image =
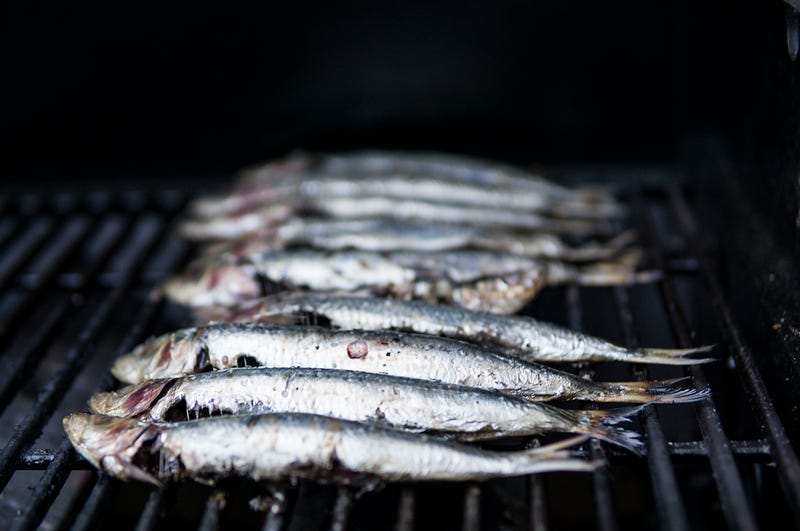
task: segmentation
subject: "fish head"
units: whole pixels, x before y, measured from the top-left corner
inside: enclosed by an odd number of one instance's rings
[[[87,404],[91,413],[130,418],[137,417],[150,410],[153,406],[177,380],[171,379],[145,381],[139,384],[130,385],[115,391],[97,393],[90,398]]]
[[[149,339],[127,354],[120,356],[113,365],[111,371],[116,378],[125,383],[138,383],[151,379],[179,376],[203,371],[210,365],[204,339],[204,329],[199,329],[185,329]]]
[[[216,305],[233,305],[262,295],[262,286],[254,267],[249,265],[241,265],[229,263],[210,263],[201,268],[194,267],[183,273],[170,278],[164,285],[162,289],[166,297],[178,303],[195,307],[202,307]]]
[[[83,413],[74,413],[64,418],[63,423],[64,431],[78,453],[99,469],[122,480],[132,479],[149,482],[160,486],[160,480],[144,469],[148,461],[141,454],[146,451],[152,452],[159,436],[167,427],[147,424],[135,420]]]

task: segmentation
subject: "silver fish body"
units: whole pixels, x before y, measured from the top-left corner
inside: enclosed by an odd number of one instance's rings
[[[335,328],[372,330],[393,329],[449,337],[486,345],[527,361],[536,362],[587,362],[614,361],[684,365],[711,362],[713,358],[692,358],[688,356],[709,351],[712,347],[708,346],[686,349],[625,348],[595,337],[524,316],[502,315],[470,310],[461,307],[430,304],[420,301],[402,301],[393,299],[310,293],[281,293],[263,299],[252,301],[234,309],[221,308],[200,314],[205,321],[236,322],[278,321],[283,316],[306,320],[324,318]]]
[[[152,380],[113,392],[96,394],[88,401],[91,412],[115,416],[134,417],[147,422],[164,422],[224,414],[307,413],[354,421],[376,423],[406,430],[450,434],[463,441],[529,435],[551,431],[592,435],[638,452],[642,445],[637,434],[617,426],[625,421],[624,415],[601,411],[570,411],[544,404],[474,388],[360,372],[291,368],[238,368],[163,380]]]
[[[221,324],[185,329],[151,339],[117,360],[111,369],[115,377],[124,383],[138,383],[149,379],[180,376],[215,369],[233,368],[244,365],[268,367],[294,367],[347,370],[426,380],[503,392],[535,400],[572,399],[631,403],[690,401],[702,398],[704,393],[678,385],[683,381],[649,382],[592,382],[550,367],[528,363],[466,342],[431,336],[385,331],[342,331],[314,327],[280,326],[257,323],[243,324]]]
[[[191,306],[230,305],[257,297],[261,289],[261,278],[293,288],[306,288],[319,291],[371,289],[403,299],[419,299],[434,302],[443,299],[471,309],[487,310],[496,313],[513,313],[530,301],[544,286],[574,282],[589,285],[615,285],[650,281],[659,276],[654,272],[636,272],[637,251],[626,253],[614,260],[581,266],[509,254],[480,251],[457,251],[437,253],[402,251],[376,253],[360,251],[285,250],[238,256],[226,255],[202,258],[190,266],[187,272],[171,279],[163,286],[164,293],[175,302]]]
[[[426,199],[432,201],[479,205],[498,208],[537,209],[548,208],[558,215],[600,217],[618,215],[624,210],[607,191],[594,187],[568,188],[512,167],[465,157],[416,153],[356,153],[341,155],[296,155],[244,171],[234,194],[195,201],[191,210],[199,217],[212,217],[249,210],[271,202],[350,196],[375,196]]]
[[[597,466],[594,462],[569,458],[563,449],[583,440],[579,438],[531,450],[512,452],[491,452],[416,434],[312,415],[282,414],[219,417],[168,425],[149,424],[130,419],[74,413],[62,421],[68,437],[78,452],[103,471],[122,480],[133,479],[160,485],[166,481],[189,478],[210,484],[227,477],[245,477],[255,480],[291,480],[304,479],[345,484],[360,483],[370,480],[386,481],[479,480],[496,477],[517,476],[548,471],[591,471]]]

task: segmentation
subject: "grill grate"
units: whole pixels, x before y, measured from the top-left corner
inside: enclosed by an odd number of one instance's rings
[[[392,486],[360,497],[347,488],[302,484],[273,488],[232,481],[215,490],[176,484],[163,490],[123,484],[95,472],[72,449],[59,429],[62,415],[79,407],[91,393],[114,385],[107,371],[112,360],[146,337],[180,325],[180,316],[148,294],[152,286],[185,263],[192,249],[175,237],[171,226],[187,202],[187,195],[177,192],[23,196],[0,200],[0,356],[6,369],[0,376],[0,422],[15,427],[0,437],[0,519],[11,529],[55,528],[90,529],[113,518],[115,526],[146,531],[174,523],[206,530],[232,525],[270,530],[324,527],[337,530],[394,526],[398,530],[441,528],[518,528],[540,530],[580,525],[606,530],[653,527],[676,530],[725,526],[735,529],[755,529],[775,514],[800,514],[800,465],[754,361],[756,354],[744,340],[702,240],[684,189],[674,184],[650,184],[628,190],[635,225],[640,231],[653,265],[666,273],[658,285],[594,289],[571,287],[549,290],[530,305],[530,313],[633,346],[646,343],[683,346],[719,341],[719,364],[685,369],[700,387],[711,386],[712,397],[693,406],[647,408],[639,420],[648,445],[645,459],[593,440],[574,452],[607,463],[590,476],[555,474],[482,483]],[[683,368],[586,365],[584,376],[632,376],[637,379],[678,376]],[[257,510],[239,510],[254,496],[260,501]],[[530,447],[541,443],[539,437],[520,442]]]

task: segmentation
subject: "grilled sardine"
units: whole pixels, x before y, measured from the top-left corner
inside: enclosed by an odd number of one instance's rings
[[[426,431],[452,435],[461,440],[477,440],[529,435],[552,431],[590,435],[639,452],[642,446],[637,434],[619,427],[632,411],[572,411],[515,397],[468,387],[351,371],[286,368],[237,368],[170,379],[152,380],[111,392],[95,394],[88,403],[93,413],[135,418],[148,422],[164,422],[224,414],[301,413],[317,414],[346,420],[376,423],[411,431]]]
[[[132,479],[160,485],[165,481],[188,478],[208,484],[229,477],[245,477],[255,480],[292,480],[303,479],[344,484],[359,484],[370,481],[386,481],[481,480],[495,477],[516,476],[549,471],[590,471],[597,467],[595,462],[569,458],[563,449],[584,439],[580,437],[531,450],[512,452],[491,452],[416,434],[312,415],[288,414],[218,417],[169,425],[144,423],[131,419],[76,413],[65,417],[63,424],[68,437],[78,452],[99,469],[119,479]]]
[[[498,391],[537,400],[592,400],[602,402],[685,402],[701,399],[707,394],[685,385],[685,380],[640,382],[591,382],[566,372],[516,359],[466,342],[432,336],[384,331],[340,331],[315,327],[280,326],[257,323],[245,324],[221,324],[185,329],[151,339],[117,360],[111,369],[115,377],[124,383],[138,383],[148,379],[180,376],[215,369],[233,368],[238,366],[291,367],[349,370],[434,381]]]

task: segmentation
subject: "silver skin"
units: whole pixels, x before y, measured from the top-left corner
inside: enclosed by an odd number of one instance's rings
[[[640,252],[633,250],[611,261],[599,262],[581,266],[515,255],[482,251],[455,251],[436,253],[404,251],[377,253],[362,251],[287,250],[252,254],[244,256],[227,254],[202,258],[190,265],[186,272],[167,281],[162,288],[166,296],[175,302],[191,306],[233,305],[262,295],[261,277],[288,287],[325,291],[339,290],[346,291],[369,289],[403,299],[418,299],[433,302],[444,300],[467,308],[495,313],[514,313],[530,301],[544,286],[568,283],[596,286],[619,285],[654,281],[659,275],[653,271],[636,272]]]
[[[705,394],[681,384],[686,380],[654,382],[590,382],[570,373],[526,362],[468,343],[447,338],[387,331],[344,331],[305,326],[285,326],[257,323],[242,324],[220,324],[184,329],[148,340],[129,353],[118,358],[112,368],[113,376],[125,383],[138,383],[150,379],[181,376],[216,369],[235,368],[245,363],[251,366],[348,370],[433,381],[503,392],[533,400],[591,400],[601,402],[683,402],[701,399]]]
[[[345,420],[376,423],[409,431],[426,431],[451,435],[460,440],[480,440],[530,435],[551,431],[592,435],[640,453],[642,445],[636,433],[617,427],[631,411],[625,409],[622,415],[609,411],[571,411],[510,396],[467,387],[359,372],[292,368],[237,368],[163,380],[152,380],[111,392],[95,394],[89,401],[89,409],[94,413],[133,418],[148,422],[165,422],[209,416],[226,414],[299,413],[317,414]]]
[[[325,318],[335,328],[373,330],[392,329],[454,338],[497,348],[508,354],[530,362],[592,362],[615,361],[672,365],[688,365],[712,362],[714,358],[691,358],[686,356],[710,351],[713,346],[704,346],[688,349],[625,348],[601,339],[524,316],[501,315],[469,310],[459,307],[430,304],[423,302],[319,293],[280,293],[273,296],[248,302],[236,308],[220,307],[196,313],[203,324],[213,321],[222,322],[299,322]]]
[[[568,188],[514,167],[462,156],[426,153],[375,152],[360,152],[351,154],[323,155],[297,154],[262,165],[246,169],[242,173],[234,194],[197,200],[192,205],[191,209],[195,215],[202,217],[214,217],[250,209],[277,200],[283,200],[297,193],[301,183],[322,178],[331,180],[324,193],[337,195],[348,191],[339,191],[333,181],[353,183],[346,186],[349,191],[360,183],[388,180],[393,177],[400,182],[401,189],[394,189],[393,193],[409,194],[407,182],[409,178],[421,178],[446,185],[457,184],[494,190],[494,193],[515,193],[519,195],[542,196],[574,206],[571,210],[586,214],[595,210],[599,213],[619,213],[621,208],[608,191],[597,187]],[[476,196],[472,201],[486,201]],[[369,195],[362,192],[357,195]]]
[[[99,469],[119,479],[144,481],[160,486],[163,482],[187,478],[210,484],[227,477],[245,477],[255,480],[295,480],[302,479],[343,484],[361,484],[378,481],[453,481],[480,480],[553,471],[593,471],[598,463],[570,457],[563,450],[586,439],[579,437],[531,450],[511,452],[492,452],[421,435],[313,415],[295,414],[277,414],[218,417],[169,425],[147,424],[135,420],[82,413],[75,413],[64,418],[63,425],[68,437],[78,452]]]
[[[569,245],[556,235],[543,233],[512,233],[459,225],[429,223],[410,220],[399,221],[382,218],[358,220],[338,220],[293,218],[268,231],[238,234],[225,230],[227,236],[215,231],[212,239],[232,240],[209,245],[203,251],[203,256],[226,254],[241,256],[280,250],[291,245],[306,245],[316,249],[335,250],[354,249],[364,251],[417,251],[426,252],[462,250],[468,248],[501,252],[525,257],[544,258],[569,262],[581,262],[611,259],[636,240],[635,231],[627,231],[607,241],[591,242],[575,247]],[[199,228],[184,224],[184,236],[198,240]]]
[[[490,227],[500,230],[532,230],[563,234],[583,236],[598,234],[610,234],[613,228],[607,220],[592,220],[548,217],[535,213],[498,208],[455,204],[411,198],[398,198],[375,196],[358,196],[354,197],[329,197],[316,199],[274,198],[255,209],[240,211],[230,215],[194,218],[182,224],[181,233],[192,239],[221,239],[241,236],[275,229],[278,223],[289,217],[285,212],[275,212],[278,207],[299,217],[308,212],[337,220],[359,220],[377,218],[385,218],[399,221],[416,220],[432,223],[444,223],[468,226]]]

